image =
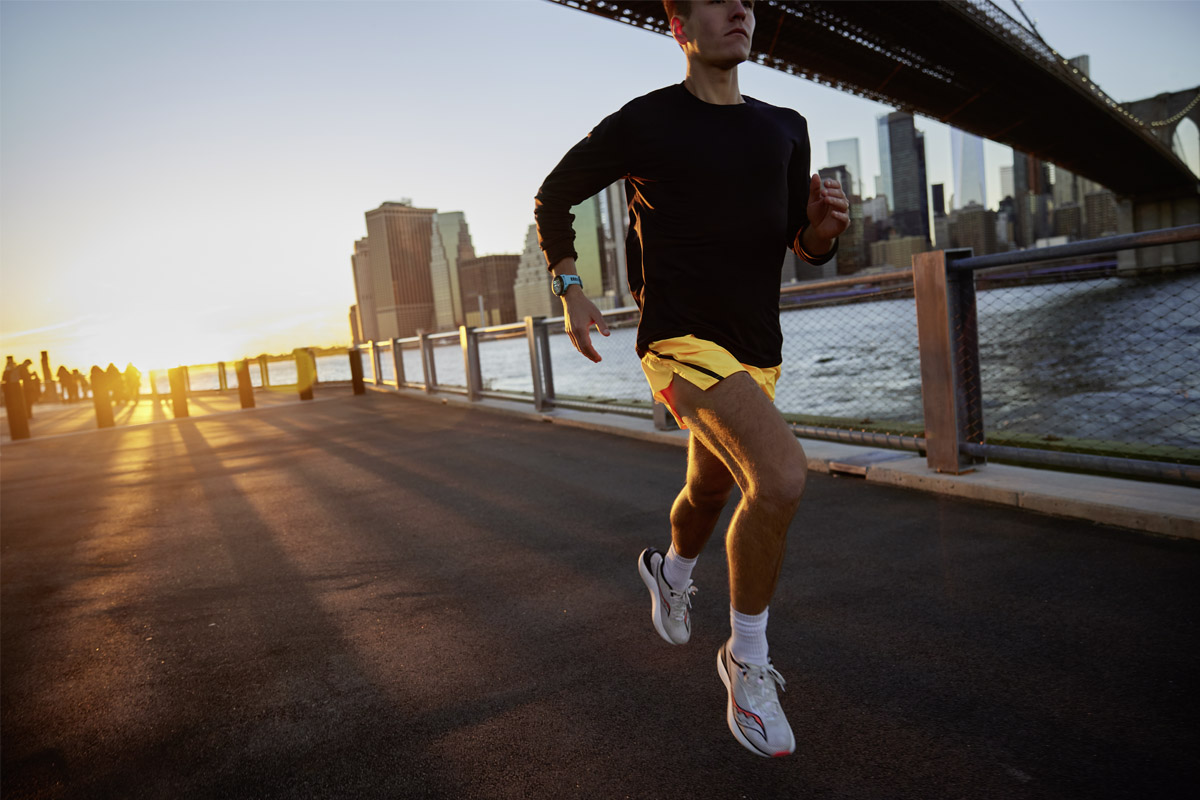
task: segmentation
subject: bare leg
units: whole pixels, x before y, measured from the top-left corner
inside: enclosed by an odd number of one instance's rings
[[[698,440],[693,434],[689,440],[687,475],[685,485],[674,502],[670,516],[675,552],[687,559],[696,558],[704,548],[712,533],[734,485],[734,479],[725,465]]]
[[[727,533],[731,599],[734,609],[744,614],[760,614],[770,603],[782,564],[788,528],[798,506],[805,484],[807,462],[802,448],[779,413],[747,373],[736,373],[704,391],[677,376],[668,390],[671,403],[687,423],[693,438],[724,465],[743,494]],[[693,548],[702,529],[698,524],[682,544]],[[685,520],[692,508],[684,508]]]

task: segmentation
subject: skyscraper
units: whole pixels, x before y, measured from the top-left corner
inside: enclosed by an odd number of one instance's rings
[[[356,241],[354,245],[354,253],[351,258],[358,312],[357,317],[357,326],[353,331],[356,341],[368,341],[378,339],[378,332],[370,258],[369,240],[365,237]]]
[[[986,190],[984,170],[984,154],[982,138],[952,127],[950,131],[954,185],[954,191],[952,202],[954,209],[961,209],[973,203],[986,206]]]
[[[876,182],[876,196],[883,195],[887,197],[889,206],[895,209],[895,199],[892,186],[893,177],[892,172],[889,126],[889,115],[879,115],[877,119],[878,145],[881,173]]]
[[[436,330],[451,330],[464,324],[463,296],[460,287],[459,266],[463,261],[475,258],[475,252],[463,212],[446,212],[433,215],[430,270],[433,287]]]
[[[1014,149],[1013,153],[1014,197],[1014,236],[1016,244],[1021,247],[1029,247],[1039,239],[1048,237],[1051,233],[1050,221],[1051,189],[1048,166],[1038,158]]]
[[[945,215],[944,184],[939,183],[931,186],[933,202],[933,214],[935,218],[939,216]]]
[[[905,112],[893,112],[887,116],[891,179],[893,194],[893,223],[902,236],[917,236],[929,241],[930,231],[924,140],[923,134],[915,129],[912,115]]]
[[[490,255],[461,261],[459,267],[466,323],[473,326],[510,323],[517,321],[514,286],[520,259],[519,255]]]
[[[413,208],[410,201],[383,202],[380,207],[365,213],[369,241],[371,284],[374,297],[377,326],[376,338],[383,339],[414,336],[419,330],[433,330],[435,321],[432,282],[430,273],[432,225],[435,209]]]
[[[1000,167],[1001,200],[1007,197],[1010,198],[1014,197],[1014,171],[1012,166]]]
[[[561,301],[551,292],[551,277],[548,271],[545,256],[538,243],[536,224],[528,227],[524,251],[520,256],[513,286],[517,320],[522,319],[527,316],[555,316],[562,313]]]
[[[851,180],[850,184],[843,187],[844,191],[848,196],[852,195],[863,196],[862,175],[860,165],[859,142],[857,138],[829,141],[827,144],[828,166],[844,165],[850,174]]]

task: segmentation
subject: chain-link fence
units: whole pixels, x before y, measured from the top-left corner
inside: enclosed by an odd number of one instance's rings
[[[1194,270],[1129,275],[1085,265],[1015,281],[977,274],[980,367],[987,443],[1178,463],[1200,463],[1200,272]]]
[[[777,386],[776,404],[790,422],[806,425],[916,436],[923,431],[919,355],[911,271],[883,276],[865,276],[806,285],[801,291],[787,291],[782,298],[780,322],[784,337],[782,374]]]

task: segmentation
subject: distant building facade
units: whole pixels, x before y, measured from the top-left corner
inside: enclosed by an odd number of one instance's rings
[[[1002,251],[997,242],[996,212],[985,209],[981,204],[973,203],[967,207],[950,213],[948,223],[949,248],[971,248],[974,255],[987,255]]]
[[[413,208],[410,201],[384,203],[376,209],[366,212],[372,290],[375,306],[376,329],[374,338],[383,339],[414,336],[420,330],[433,330],[435,321],[433,291],[430,269],[432,228],[434,209]]]
[[[459,264],[463,261],[475,258],[475,252],[463,212],[441,212],[434,215],[431,234],[431,259],[430,268],[434,299],[435,329],[441,331],[452,330],[464,324],[465,316],[460,285]]]
[[[358,312],[356,325],[352,327],[352,338],[357,342],[379,339],[374,296],[374,280],[371,269],[369,241],[365,237],[354,242],[354,252],[351,258]]]
[[[562,313],[561,301],[551,291],[551,275],[548,271],[544,254],[538,244],[536,225],[530,225],[527,231],[524,250],[519,257],[517,273],[514,282],[514,299],[517,319],[521,320],[528,316],[541,316],[546,317],[557,316]]]
[[[954,188],[952,200],[953,209],[963,209],[972,204],[986,206],[986,185],[984,167],[984,157],[983,138],[952,127],[950,131]]]
[[[475,326],[511,323],[517,321],[517,311],[514,286],[521,257],[517,255],[490,255],[464,260],[459,264],[459,274],[466,325]]]
[[[889,239],[874,242],[871,246],[871,260],[872,266],[886,266],[901,269],[912,267],[912,256],[918,253],[924,252],[929,249],[926,239],[920,236],[900,236],[894,233]]]
[[[915,129],[912,115],[905,112],[893,112],[887,116],[892,192],[891,200],[893,225],[902,236],[917,236],[929,241],[930,231],[924,139],[923,134]]]
[[[864,190],[860,163],[859,142],[858,137],[827,142],[827,163],[831,166],[844,165],[850,175],[851,180],[842,186],[847,196],[856,195],[862,198]]]

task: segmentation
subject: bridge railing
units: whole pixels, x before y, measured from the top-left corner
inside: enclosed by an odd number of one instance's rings
[[[1155,269],[1121,270],[1120,251],[1200,240],[1200,224],[1018,252],[974,257],[969,250],[935,251],[913,257],[923,382],[923,410],[930,467],[951,473],[970,469],[990,458],[1082,470],[1200,483],[1200,273],[1195,257],[1182,264],[1162,263]]]
[[[1117,267],[1120,250],[1200,240],[1200,225],[974,258],[969,251],[938,251],[917,255],[912,269],[803,283],[781,290],[780,317],[785,336],[784,367],[775,402],[798,435],[922,452],[933,469],[961,473],[992,459],[1167,480],[1200,481],[1200,365],[1194,355],[1200,328],[1200,272],[1187,265],[1127,274]],[[402,353],[399,384],[391,371],[376,384],[532,403],[536,409],[571,408],[653,417],[662,427],[672,427],[671,418],[652,406],[632,352],[636,307],[604,312],[615,339],[600,365],[584,361],[561,333],[563,318],[529,318],[519,323],[472,328],[360,346],[362,354],[376,358]],[[1113,323],[1122,296],[1132,297],[1124,322]]]

